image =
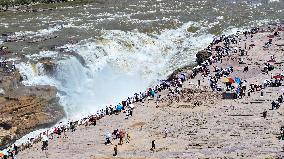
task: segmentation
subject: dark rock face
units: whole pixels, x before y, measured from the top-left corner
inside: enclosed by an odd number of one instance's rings
[[[4,130],[8,130],[12,128],[12,125],[10,123],[2,122],[1,124],[0,122],[0,127],[4,129]]]
[[[203,50],[204,51],[199,51],[196,55],[196,61],[199,65],[200,64],[208,59],[209,59],[209,57],[213,54],[207,51]]]
[[[193,65],[188,65],[183,67],[176,70],[171,74],[167,77],[167,80],[171,80],[170,81],[179,77],[177,76],[182,73],[185,73],[186,74],[191,71],[192,68],[196,66],[196,64],[191,64]]]
[[[188,65],[183,67],[176,70],[170,75],[169,75],[167,79],[170,80],[177,78],[177,76],[181,73],[191,72],[188,70],[191,70],[194,66],[195,68],[196,64],[191,64],[193,65]],[[196,61],[198,65],[207,60],[211,55],[213,54],[205,50],[201,50],[203,51],[199,51],[196,55]]]
[[[3,35],[2,36],[6,37],[14,35],[14,33],[12,32],[5,32],[1,34]]]

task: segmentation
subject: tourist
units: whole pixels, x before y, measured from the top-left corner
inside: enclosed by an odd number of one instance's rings
[[[130,104],[129,105],[129,115],[132,117],[133,116],[134,104],[132,103]]]
[[[47,153],[48,147],[48,137],[46,133],[44,132],[43,131],[42,140],[42,151],[46,151],[45,152],[46,157],[48,157]]]
[[[70,122],[70,128],[71,132],[75,132],[76,128],[75,123],[74,122]]]
[[[130,142],[130,138],[131,138],[129,133],[127,133],[126,138],[126,143],[129,143]]]
[[[105,135],[105,139],[106,139],[105,145],[112,144],[110,139],[111,137],[111,135],[108,131]]]
[[[116,144],[114,148],[114,152],[113,156],[117,156],[118,152],[117,146]]]
[[[152,140],[151,144],[152,142],[152,146],[150,150],[154,151],[156,147],[155,142],[155,140]]]
[[[130,112],[129,114],[130,110],[128,108],[125,110],[126,114],[126,118],[124,119],[128,119],[129,117]]]
[[[15,151],[15,155],[19,154],[18,153],[18,146],[15,144],[14,143],[13,148]]]
[[[165,139],[168,135],[169,131],[166,127],[164,130],[164,137]]]
[[[122,130],[120,130],[118,135],[119,141],[119,145],[122,145],[123,143],[123,139],[125,135],[125,132]]]
[[[280,131],[281,137],[280,135],[281,140],[284,140],[284,126],[281,126]]]
[[[267,115],[267,111],[266,110],[261,114],[263,114],[263,118],[266,119]]]
[[[48,138],[45,131],[44,133],[43,131],[42,140],[42,150],[46,150],[48,147]]]

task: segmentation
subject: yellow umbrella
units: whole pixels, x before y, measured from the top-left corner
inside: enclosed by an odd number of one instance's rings
[[[222,81],[226,83],[227,82],[229,82],[229,79],[227,78],[223,78]]]

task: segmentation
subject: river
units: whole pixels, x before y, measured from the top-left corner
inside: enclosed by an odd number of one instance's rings
[[[85,5],[61,7],[50,11],[27,13],[17,12],[0,13],[0,33],[12,32],[14,38],[23,39],[16,42],[4,42],[5,36],[0,37],[0,44],[7,46],[13,51],[19,54],[28,60],[16,59],[17,67],[25,78],[24,85],[52,85],[57,87],[59,91],[60,103],[64,106],[68,119],[78,118],[93,113],[109,104],[114,104],[137,92],[145,90],[148,86],[164,78],[176,69],[194,63],[196,52],[207,46],[216,35],[229,34],[254,26],[258,26],[269,23],[282,23],[284,15],[284,1],[278,0],[155,0],[151,1],[141,0],[107,0]],[[37,63],[42,57],[51,59],[57,66],[53,74],[46,74],[41,63]],[[41,41],[37,39],[46,39]]]

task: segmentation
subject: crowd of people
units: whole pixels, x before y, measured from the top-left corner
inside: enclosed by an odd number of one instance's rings
[[[193,68],[191,74],[181,73],[177,74],[175,77],[167,80],[163,80],[157,85],[142,92],[137,93],[118,104],[108,106],[104,109],[98,110],[96,114],[89,116],[77,121],[71,121],[66,124],[60,124],[51,130],[41,133],[37,138],[29,138],[27,142],[18,147],[16,145],[10,146],[2,157],[3,158],[10,158],[14,159],[19,150],[23,150],[31,147],[35,143],[42,142],[42,151],[48,150],[48,141],[53,139],[56,134],[58,138],[62,136],[68,138],[66,131],[75,132],[78,125],[92,126],[96,126],[98,120],[106,116],[117,115],[123,112],[126,114],[125,120],[133,116],[135,108],[134,104],[138,102],[144,103],[150,100],[154,100],[156,102],[156,106],[159,107],[159,102],[162,101],[160,93],[164,90],[168,91],[168,95],[169,99],[179,101],[179,96],[182,92],[183,83],[189,79],[195,78],[199,74],[208,80],[209,87],[214,91],[227,92],[227,91],[234,92],[237,96],[237,98],[241,98],[246,95],[250,97],[250,93],[257,91],[261,91],[267,87],[275,86],[277,82],[279,87],[282,84],[283,78],[274,78],[274,76],[269,80],[266,81],[262,84],[252,83],[247,87],[248,83],[244,78],[244,80],[237,77],[231,79],[230,74],[234,72],[234,66],[229,66],[225,68],[220,68],[212,64],[217,63],[222,63],[224,58],[229,56],[234,53],[240,53],[240,56],[245,56],[247,54],[246,45],[244,49],[233,47],[241,41],[241,33],[239,32],[234,35],[216,37],[206,49],[207,52],[212,54],[211,57],[201,63],[197,66]],[[116,156],[118,152],[118,145],[130,142],[130,134],[122,129],[115,129],[112,133],[108,132],[105,133],[105,144],[108,145],[113,144],[113,140],[119,140],[119,144],[114,146],[114,152],[113,156]],[[280,104],[283,103],[283,95],[280,95],[278,99],[272,102],[272,109],[279,108]],[[243,32],[243,35],[247,38],[251,37],[259,31],[259,28],[254,28],[249,31]],[[273,70],[273,65],[269,63],[264,63],[264,72],[268,74],[269,71]],[[166,138],[169,132],[169,130],[165,127],[164,133]],[[155,140],[153,140],[151,150],[155,150]],[[244,66],[244,71],[248,71],[248,66]],[[267,113],[266,109],[262,115],[266,117]],[[210,71],[210,66],[213,66],[213,71]],[[212,47],[220,44],[220,46],[214,48]],[[198,86],[200,86],[200,80],[198,80]],[[269,44],[273,42],[270,40]]]

